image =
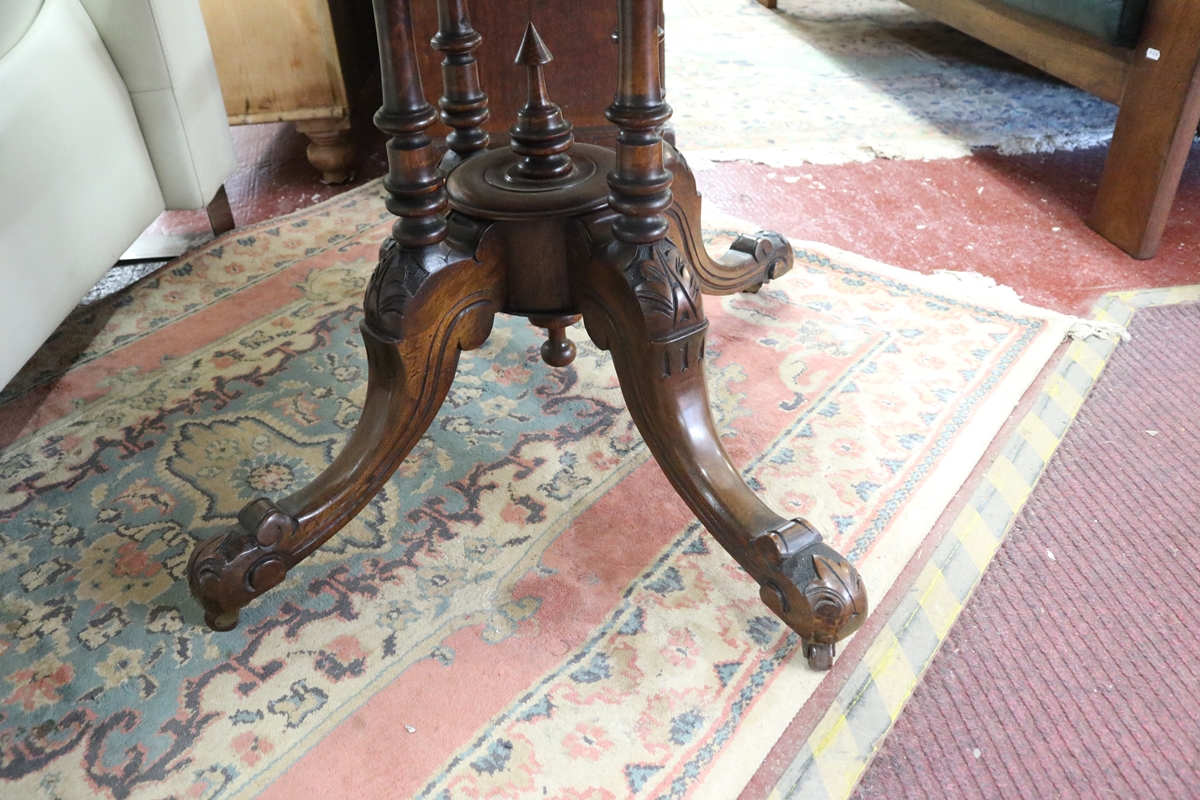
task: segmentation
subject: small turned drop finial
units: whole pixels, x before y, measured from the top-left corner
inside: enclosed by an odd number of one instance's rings
[[[572,124],[564,119],[560,108],[549,99],[542,67],[554,59],[531,21],[527,28],[515,60],[516,65],[528,68],[528,91],[526,105],[518,111],[517,122],[510,131],[513,151],[522,157],[514,168],[519,177],[532,180],[548,180],[562,177],[570,173],[572,166],[568,151],[573,143]]]
[[[548,334],[548,340],[542,344],[540,352],[545,363],[551,366],[558,367],[566,366],[573,362],[577,353],[576,345],[567,337],[566,328],[578,322],[582,317],[576,314],[565,314],[563,315],[532,315],[528,318],[532,324],[546,329]]]

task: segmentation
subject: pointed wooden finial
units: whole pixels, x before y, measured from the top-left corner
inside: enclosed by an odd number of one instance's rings
[[[544,43],[532,22],[529,22],[514,63],[520,66],[531,67],[538,67],[549,63],[553,60],[553,56]]]
[[[528,91],[526,105],[517,113],[517,123],[510,129],[512,150],[522,157],[513,168],[519,177],[529,180],[551,180],[570,174],[573,165],[567,152],[573,143],[572,124],[563,118],[560,108],[549,99],[542,66],[552,61],[553,57],[531,22],[527,28],[514,63],[528,69]]]

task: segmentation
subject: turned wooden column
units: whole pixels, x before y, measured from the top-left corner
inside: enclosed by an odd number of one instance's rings
[[[658,16],[658,3],[654,0],[620,0],[618,8],[618,86],[615,101],[607,110],[606,117],[619,128],[616,144],[616,170],[608,176],[610,207],[621,215],[613,225],[614,236],[621,241],[636,244],[652,244],[666,235],[669,225],[663,212],[670,207],[672,174],[664,167],[663,142],[659,130],[670,118],[672,111],[663,98],[661,74]]]
[[[481,35],[472,28],[464,0],[437,0],[439,31],[430,44],[445,55],[442,63],[443,93],[439,101],[442,122],[453,130],[446,138],[448,148],[461,160],[487,148],[491,137],[482,127],[489,118],[488,97],[481,89],[475,52],[482,40]]]
[[[373,0],[380,53],[383,94],[383,103],[374,120],[377,127],[392,137],[387,145],[389,172],[382,182],[390,195],[386,202],[388,210],[399,217],[392,229],[392,237],[402,248],[418,248],[443,241],[447,233],[445,214],[448,204],[443,178],[438,169],[438,158],[426,130],[438,119],[438,112],[426,101],[415,55],[415,45],[412,26],[410,0]]]

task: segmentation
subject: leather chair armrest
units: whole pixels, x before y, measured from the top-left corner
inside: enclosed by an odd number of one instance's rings
[[[222,95],[198,0],[81,0],[126,84],[168,208],[204,208],[236,166]]]

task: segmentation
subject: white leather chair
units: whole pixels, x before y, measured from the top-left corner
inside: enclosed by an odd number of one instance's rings
[[[4,386],[90,289],[164,209],[202,209],[216,197],[236,165],[222,98],[198,0],[0,0],[0,386]]]

